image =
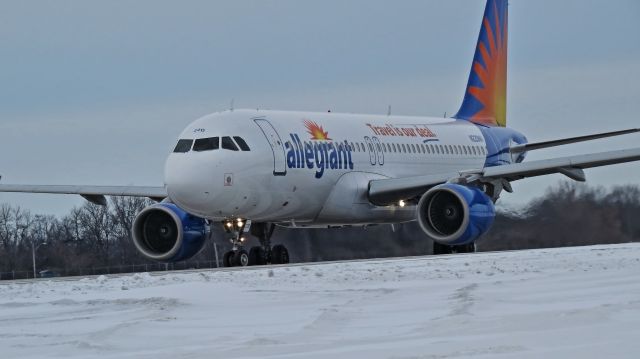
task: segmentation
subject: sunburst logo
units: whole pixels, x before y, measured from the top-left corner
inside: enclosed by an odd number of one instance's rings
[[[324,140],[331,141],[332,139],[328,137],[328,132],[324,131],[323,127],[312,121],[308,120],[304,120],[305,127],[307,128],[307,132],[311,135],[311,139],[314,140]]]
[[[508,36],[507,27],[508,23],[507,0],[489,0],[487,3],[474,59],[465,98],[459,112],[455,117],[469,120],[473,122],[493,126],[506,126],[507,71],[507,48]]]
[[[473,69],[484,86],[473,86],[469,88],[469,92],[485,107],[472,117],[480,122],[489,122],[495,120],[499,126],[505,126],[506,120],[506,93],[507,45],[507,33],[506,29],[507,15],[503,13],[500,17],[496,3],[494,1],[493,12],[493,23],[485,16],[483,20],[483,27],[486,32],[487,41],[481,41],[478,46],[484,65],[477,61],[473,64]]]

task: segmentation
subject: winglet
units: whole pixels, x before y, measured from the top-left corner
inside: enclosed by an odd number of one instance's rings
[[[486,6],[481,28],[463,102],[460,109],[454,118],[465,120],[484,125],[506,127],[507,73],[508,14],[508,0],[488,0]]]

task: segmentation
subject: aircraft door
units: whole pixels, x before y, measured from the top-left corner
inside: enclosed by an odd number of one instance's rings
[[[274,167],[273,174],[278,176],[282,176],[286,175],[286,157],[283,143],[279,135],[275,129],[269,121],[265,119],[254,119],[254,121],[260,128],[265,136],[271,147],[273,153],[274,161]]]
[[[372,140],[375,147],[377,151],[377,156],[378,164],[380,165],[384,165],[384,146],[380,141],[378,137],[373,137]]]
[[[368,152],[369,152],[370,160],[370,164],[372,165],[376,165],[377,161],[377,156],[375,146],[372,141],[370,137],[366,136],[364,138]]]

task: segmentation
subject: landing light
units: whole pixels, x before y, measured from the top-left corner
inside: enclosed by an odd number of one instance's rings
[[[406,204],[404,200],[400,200],[398,204],[400,207],[405,207]]]

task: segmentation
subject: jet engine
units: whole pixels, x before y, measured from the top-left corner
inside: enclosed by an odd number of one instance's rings
[[[158,203],[150,206],[142,210],[135,218],[132,229],[133,235],[133,241],[138,251],[146,258],[164,262],[175,262],[189,259],[198,253],[204,247],[206,236],[206,223],[204,219],[190,215],[172,203]]]
[[[489,230],[495,219],[495,209],[492,201],[484,192],[477,188],[453,184],[443,184],[433,188],[424,194],[420,200],[417,207],[418,221],[424,232],[438,243],[446,245],[460,245],[472,243]]]

